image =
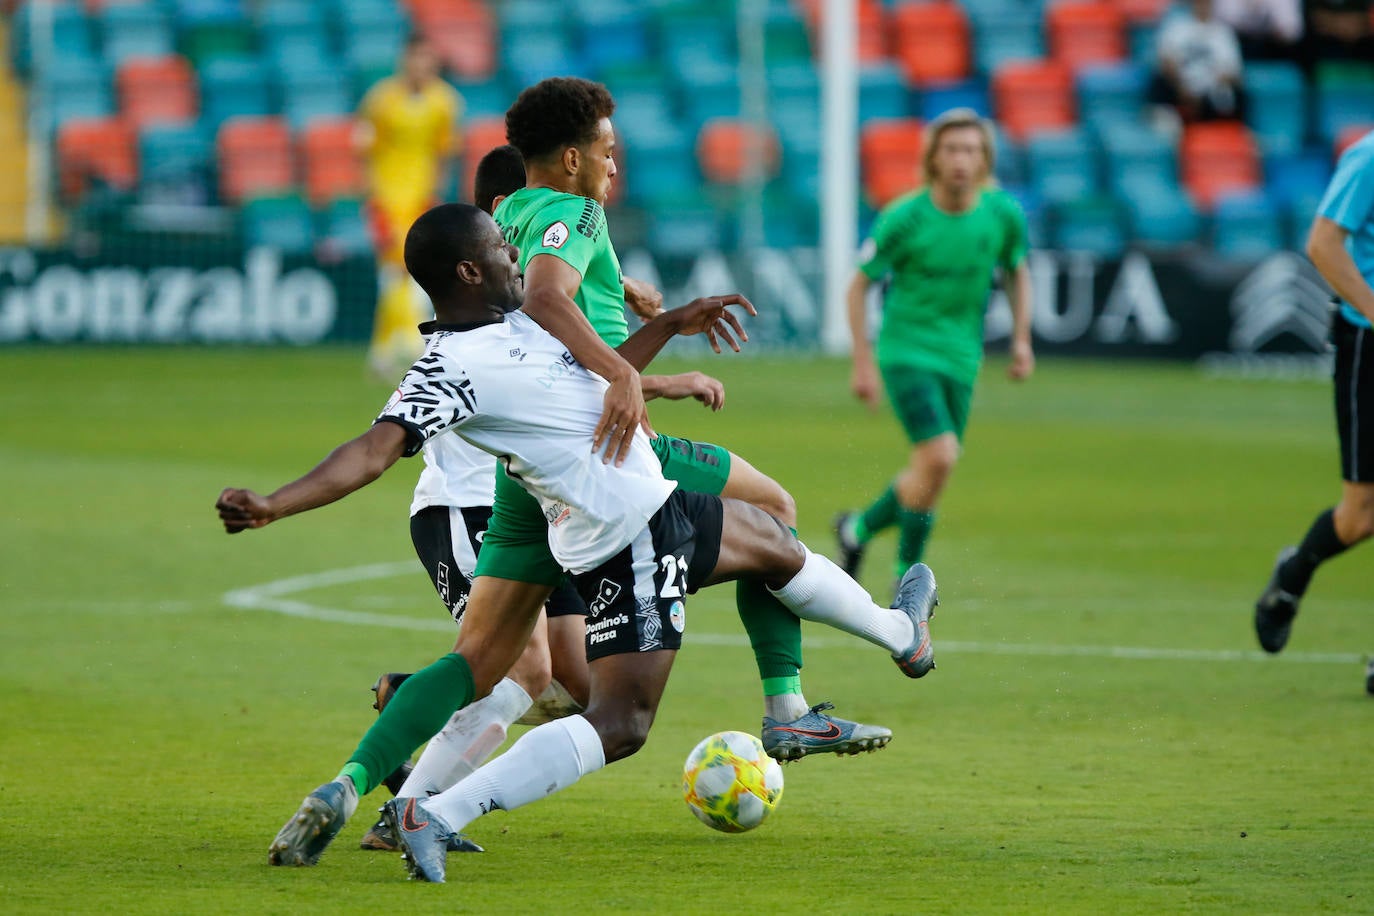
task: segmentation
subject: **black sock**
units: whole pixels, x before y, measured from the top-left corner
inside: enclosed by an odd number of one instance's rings
[[[1303,595],[1313,574],[1321,563],[1345,551],[1349,546],[1340,540],[1334,525],[1334,510],[1328,509],[1316,518],[1293,556],[1280,567],[1278,576],[1280,588],[1294,595]]]

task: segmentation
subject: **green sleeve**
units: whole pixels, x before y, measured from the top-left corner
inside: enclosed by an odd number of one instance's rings
[[[1006,225],[1005,241],[999,262],[1001,267],[1009,272],[1018,268],[1026,256],[1028,249],[1028,230],[1025,215],[1018,202],[1008,194],[1004,198],[1004,221]]]
[[[859,268],[869,280],[880,280],[893,272],[895,254],[893,250],[894,234],[891,227],[895,221],[893,213],[894,206],[889,206],[879,213],[869,237],[861,248]]]
[[[525,263],[538,254],[548,254],[563,260],[585,277],[587,267],[596,253],[607,244],[607,232],[604,211],[596,202],[587,198],[567,196],[553,201],[539,210],[530,224],[530,232],[526,238],[523,255]]]

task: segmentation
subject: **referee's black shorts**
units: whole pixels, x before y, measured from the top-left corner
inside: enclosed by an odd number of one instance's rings
[[[1334,402],[1340,443],[1342,479],[1354,483],[1374,483],[1374,330],[1353,325],[1337,310],[1333,316],[1331,340],[1336,350],[1333,375]]]

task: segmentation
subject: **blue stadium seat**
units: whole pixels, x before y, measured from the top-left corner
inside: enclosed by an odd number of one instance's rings
[[[1287,245],[1294,250],[1305,251],[1308,235],[1318,210],[1322,196],[1321,193],[1305,193],[1297,196],[1291,201],[1282,216],[1285,225]]]
[[[1020,9],[1007,11],[1003,14],[985,21],[975,21],[973,25],[974,69],[986,78],[1008,62],[1043,58],[1045,54],[1042,20],[1034,11]]]
[[[706,121],[718,117],[737,117],[740,113],[739,82],[738,68],[733,65],[716,63],[685,57],[678,60],[683,68],[677,72],[685,119],[689,127],[694,130]]]
[[[1025,150],[1010,135],[994,126],[995,156],[995,176],[999,182],[1005,185],[1025,185],[1030,182]]]
[[[1324,151],[1308,151],[1289,155],[1269,155],[1264,158],[1265,191],[1275,205],[1282,210],[1305,196],[1322,196],[1332,173],[1330,158]]]
[[[991,117],[992,107],[984,84],[978,80],[968,80],[962,82],[928,86],[921,93],[919,107],[919,118],[928,122],[944,112],[956,108],[970,108],[982,115]]]
[[[1084,251],[1106,258],[1119,257],[1125,249],[1127,242],[1122,218],[1117,204],[1110,198],[1086,197],[1060,203],[1053,207],[1053,221],[1052,244],[1055,249],[1067,251]]]
[[[1374,124],[1374,86],[1356,85],[1318,87],[1316,101],[1318,134],[1321,141],[1329,148],[1345,128]]]
[[[626,63],[651,60],[653,49],[648,18],[642,10],[633,6],[616,6],[607,4],[599,6],[595,12],[590,11],[582,18],[580,40],[581,54],[587,68],[593,73],[600,73],[604,68]]]
[[[224,120],[238,116],[257,116],[275,113],[276,107],[267,70],[259,60],[254,58],[215,58],[206,62],[199,72],[202,119],[204,126],[213,134]]]
[[[1088,67],[1076,75],[1080,119],[1085,123],[1099,129],[1108,122],[1119,121],[1136,122],[1141,117],[1147,82],[1147,70],[1132,63]]]
[[[796,107],[778,108],[769,111],[782,148],[781,183],[791,194],[815,200],[820,197],[820,161],[821,139],[819,108]]]
[[[90,22],[78,4],[50,4],[53,26],[53,66],[64,66],[71,63],[93,61],[96,55]],[[11,58],[16,74],[26,79],[32,75],[33,63],[33,50],[29,44],[32,4],[20,4],[11,21],[9,32]]]
[[[1129,176],[1121,182],[1120,191],[1125,197],[1129,223],[1133,237],[1143,244],[1157,246],[1177,246],[1192,243],[1198,239],[1201,227],[1201,218],[1196,208],[1176,183],[1162,183],[1152,176]]]
[[[340,199],[331,203],[318,216],[318,237],[325,250],[333,254],[343,256],[365,256],[373,253],[373,241],[359,201],[352,199]]]
[[[792,63],[810,63],[813,58],[810,38],[805,24],[796,11],[788,6],[782,6],[765,11],[763,25],[764,58],[768,66]]]
[[[193,124],[160,124],[141,129],[138,139],[140,170],[139,198],[146,203],[170,203],[200,205],[212,202],[214,148],[209,134],[200,126]]]
[[[158,57],[173,53],[176,47],[172,28],[162,9],[153,3],[120,3],[105,6],[100,13],[103,58],[111,66],[116,68],[125,61],[137,57]]]
[[[455,87],[464,100],[464,113],[465,117],[480,116],[502,116],[514,101],[517,94],[508,87],[506,83],[497,77],[482,83],[459,83]]]
[[[1032,137],[1026,144],[1026,163],[1031,185],[1040,197],[1051,205],[1093,195],[1098,190],[1096,151],[1088,136],[1081,128],[1041,133]]]
[[[702,181],[695,158],[694,143],[695,134],[668,122],[654,124],[636,123],[627,119],[620,122],[624,143],[621,157],[624,167],[620,180],[624,181],[628,199],[641,202],[665,195],[687,196],[700,193]]]
[[[346,30],[343,35],[342,51],[355,89],[355,95],[359,96],[379,79],[392,73],[397,65],[408,27],[404,20],[392,19],[384,23],[380,20],[371,27],[361,27],[352,31]]]
[[[1260,260],[1285,246],[1284,233],[1280,217],[1271,200],[1263,194],[1248,194],[1224,196],[1217,201],[1214,214],[1214,245],[1218,255],[1239,260]]]
[[[493,5],[502,35],[508,31],[515,32],[533,29],[552,28],[566,28],[567,6],[559,0],[507,0]]]
[[[809,106],[819,111],[820,97],[820,88],[819,77],[814,68],[809,62],[770,66],[767,71],[767,92],[770,111],[775,108],[792,108]],[[862,110],[862,83],[860,104]]]
[[[314,120],[339,118],[350,115],[355,109],[353,90],[348,77],[336,70],[321,70],[292,74],[281,82],[282,114],[294,132],[300,131]]]
[[[250,201],[242,208],[241,215],[245,244],[251,247],[260,246],[275,248],[287,254],[308,254],[312,252],[314,243],[314,228],[312,214],[305,202],[296,197],[261,198]]]
[[[337,0],[337,5],[331,17],[342,24],[342,32],[349,34],[379,31],[391,32],[396,31],[404,35],[409,28],[409,23],[401,5],[393,0]]]
[[[1292,63],[1256,61],[1247,64],[1244,73],[1244,80],[1248,101],[1247,121],[1254,132],[1263,153],[1292,153],[1302,148],[1308,123],[1307,92],[1301,70]]]
[[[60,68],[56,68],[39,81],[46,94],[49,117],[47,128],[51,131],[72,120],[105,117],[114,114],[116,108],[109,71],[103,66],[94,62],[72,62]]]
[[[1153,68],[1157,59],[1156,46],[1160,22],[1139,22],[1131,24],[1128,28],[1127,40],[1129,57],[1135,63],[1149,70]]]
[[[1164,185],[1177,185],[1177,154],[1170,140],[1142,124],[1114,122],[1102,126],[1100,138],[1103,149],[1108,188],[1114,195],[1123,196],[1123,184],[1132,181],[1151,181]]]
[[[565,35],[549,31],[542,31],[509,37],[500,50],[501,66],[513,85],[528,86],[549,77],[565,75],[582,71],[583,66],[577,54],[570,48]]]
[[[894,63],[865,65],[859,72],[859,118],[861,123],[870,119],[906,117],[910,115],[909,94],[900,70]]]
[[[714,206],[697,194],[680,197],[663,197],[654,200],[650,208],[646,235],[649,247],[656,252],[669,256],[694,256],[706,251],[723,248],[726,238],[720,216]]]
[[[1048,212],[1046,205],[1033,190],[1025,186],[1012,185],[1005,188],[1019,203],[1026,217],[1029,243],[1031,248],[1046,248],[1050,243]]]

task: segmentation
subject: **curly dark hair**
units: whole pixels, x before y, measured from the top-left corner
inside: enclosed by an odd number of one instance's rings
[[[595,139],[598,120],[611,117],[616,105],[605,85],[574,77],[555,77],[546,79],[522,91],[505,116],[508,143],[517,148],[526,160],[539,159],[571,146],[583,146]]]

